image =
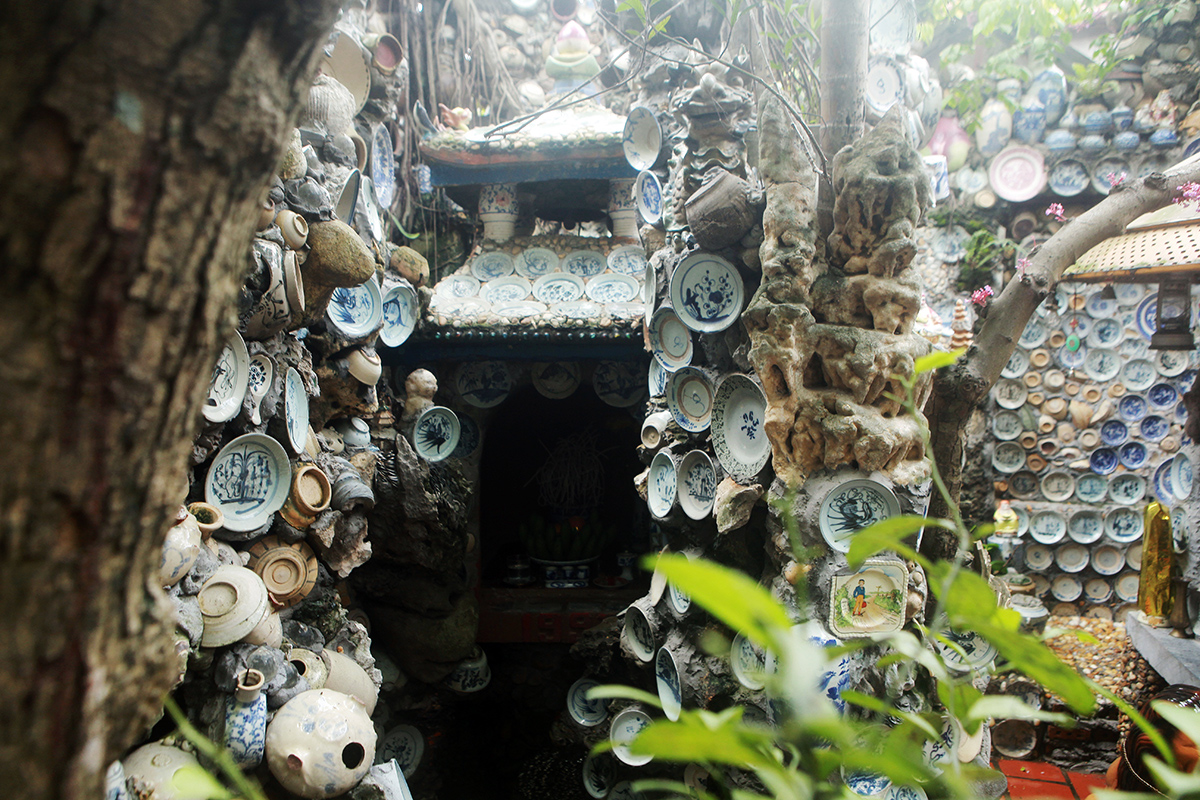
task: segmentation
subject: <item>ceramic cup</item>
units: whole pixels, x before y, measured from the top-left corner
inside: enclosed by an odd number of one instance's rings
[[[293,474],[291,490],[288,497],[280,511],[285,520],[294,527],[301,529],[306,528],[314,522],[317,516],[329,506],[332,495],[332,488],[328,477],[317,465],[305,464],[296,468]]]
[[[293,250],[298,250],[304,247],[307,242],[309,227],[307,221],[300,215],[290,210],[282,210],[276,215],[275,222],[279,226],[286,244]]]
[[[508,241],[513,235],[519,212],[515,184],[485,184],[480,191],[478,210],[480,219],[484,225],[484,238],[498,242]]]
[[[643,423],[641,431],[641,442],[648,449],[655,449],[661,444],[665,430],[672,418],[669,411],[664,410],[648,415]]]

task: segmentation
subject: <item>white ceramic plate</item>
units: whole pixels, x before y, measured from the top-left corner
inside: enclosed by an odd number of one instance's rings
[[[479,254],[473,258],[470,264],[470,273],[481,282],[485,282],[512,275],[515,270],[515,260],[508,254],[501,251],[492,251]]]
[[[689,518],[696,520],[704,519],[711,514],[715,499],[717,476],[711,459],[703,450],[692,450],[684,456],[678,468],[677,489],[681,508]]]
[[[309,413],[308,397],[301,376],[295,368],[289,367],[285,375],[284,390],[284,409],[288,441],[294,453],[299,454],[304,451],[308,441]]]
[[[526,300],[531,295],[532,287],[528,279],[517,275],[511,275],[490,280],[481,286],[480,295],[486,301],[494,305],[518,302]]]
[[[414,774],[421,762],[425,745],[424,738],[418,729],[410,725],[401,725],[388,731],[379,741],[377,748],[376,763],[383,763],[395,759],[404,776],[410,777]]]
[[[232,338],[225,344],[214,366],[209,388],[202,415],[209,421],[216,423],[227,421],[234,418],[241,410],[248,386],[249,374],[249,356],[243,338],[235,331]]]
[[[620,761],[631,766],[642,766],[653,760],[651,755],[635,755],[629,751],[629,746],[641,731],[651,723],[651,719],[648,714],[638,709],[632,708],[627,708],[614,716],[610,729],[610,740],[613,745],[613,753]]]
[[[1161,350],[1155,354],[1155,366],[1160,375],[1167,377],[1177,377],[1182,374],[1188,369],[1190,361],[1190,354],[1186,352]]]
[[[580,369],[577,363],[571,362],[541,362],[534,364],[531,370],[531,377],[534,387],[541,395],[550,399],[563,399],[573,394],[579,386],[580,380]]]
[[[1005,410],[995,414],[992,421],[993,434],[1001,441],[1011,441],[1017,439],[1025,428],[1020,417],[1015,411]]]
[[[1086,568],[1089,562],[1090,555],[1087,548],[1080,544],[1074,542],[1060,546],[1055,552],[1055,562],[1062,571],[1070,573],[1077,573]]]
[[[1167,412],[1175,407],[1179,399],[1179,392],[1172,386],[1169,383],[1163,382],[1153,384],[1147,391],[1146,395],[1148,402],[1155,409]]]
[[[515,258],[515,269],[518,275],[532,281],[557,271],[560,261],[558,255],[548,248],[534,247],[525,249]]]
[[[1061,574],[1054,577],[1051,582],[1051,592],[1055,599],[1064,602],[1072,602],[1078,599],[1082,594],[1083,589],[1081,581],[1073,575],[1067,574]]]
[[[1189,457],[1180,451],[1173,459],[1170,474],[1172,492],[1181,502],[1189,500],[1191,496],[1193,480],[1193,468]]]
[[[607,267],[607,261],[601,253],[588,250],[578,250],[570,253],[561,260],[561,271],[583,278],[588,278],[602,273]]]
[[[506,399],[511,389],[511,377],[505,363],[501,361],[480,361],[461,364],[456,376],[456,386],[459,394],[466,403],[479,408],[489,408],[497,406]]]
[[[472,275],[463,273],[448,275],[438,282],[434,290],[435,296],[458,299],[477,296],[481,284],[479,280]]]
[[[538,278],[533,286],[533,293],[538,301],[552,305],[562,303],[574,302],[580,300],[585,295],[585,285],[583,280],[577,276],[564,272],[555,272]]]
[[[1031,515],[1029,533],[1036,542],[1047,545],[1059,543],[1067,533],[1067,523],[1064,517],[1056,511],[1044,510]]]
[[[1036,571],[1043,571],[1052,565],[1054,560],[1053,552],[1045,545],[1038,543],[1030,543],[1025,546],[1024,553],[1024,557],[1025,563],[1028,569]]]
[[[993,451],[992,461],[995,468],[999,471],[1005,473],[1014,473],[1020,470],[1025,463],[1026,455],[1024,448],[1016,442],[1008,441],[996,445]]]
[[[691,366],[681,368],[672,374],[668,382],[667,391],[667,405],[676,423],[686,431],[695,433],[708,429],[710,425],[714,399],[714,390],[707,376],[699,369]]]
[[[1138,306],[1135,319],[1137,328],[1144,338],[1149,341],[1156,330],[1157,322],[1157,291],[1147,296]]]
[[[291,467],[284,449],[275,439],[260,433],[248,433],[233,439],[218,452],[209,469],[205,481],[205,501],[221,509],[225,517],[224,527],[232,531],[243,532],[252,531],[268,523],[275,511],[282,507],[290,491]]]
[[[1085,473],[1077,478],[1075,496],[1077,500],[1086,503],[1101,503],[1107,495],[1107,479],[1100,475]]]
[[[1019,378],[1027,371],[1029,365],[1029,357],[1026,351],[1017,347],[1013,352],[1001,373],[1002,378],[1014,379]]]
[[[1105,603],[1109,601],[1114,593],[1111,584],[1102,577],[1095,577],[1086,581],[1084,585],[1084,595],[1089,602],[1096,603]]]
[[[544,314],[547,310],[547,306],[543,303],[532,301],[499,302],[492,310],[499,316],[514,319],[524,319]]]
[[[666,517],[674,506],[677,495],[677,472],[674,462],[669,453],[661,451],[654,456],[650,466],[647,484],[647,501],[648,507],[653,516],[660,518]]]
[[[582,778],[585,789],[591,797],[600,800],[608,796],[613,786],[614,771],[612,760],[604,753],[594,753],[587,757],[582,768]]]
[[[461,428],[457,415],[450,409],[442,406],[430,406],[420,413],[414,426],[413,435],[413,445],[417,454],[428,461],[433,462],[441,461],[453,454],[459,440]]]
[[[624,303],[632,301],[640,293],[640,286],[637,280],[628,275],[609,273],[594,277],[588,281],[585,288],[587,296],[595,302],[604,304],[615,303]]]
[[[612,272],[639,280],[643,278],[646,272],[647,262],[644,248],[639,245],[625,245],[614,248],[607,257],[606,261],[608,267]]]
[[[629,605],[625,612],[625,619],[622,633],[630,650],[640,661],[648,663],[653,660],[656,648],[653,630],[644,612],[636,605]]]
[[[1125,559],[1127,566],[1135,570],[1140,571],[1142,564],[1142,559],[1143,547],[1141,542],[1135,542],[1128,547],[1125,553]]]
[[[606,699],[587,699],[587,691],[600,685],[597,681],[586,678],[582,678],[574,682],[567,693],[567,705],[568,711],[573,720],[584,727],[593,727],[600,724],[608,716]]]
[[[751,481],[762,469],[771,456],[771,446],[764,429],[767,400],[763,390],[750,377],[740,374],[729,374],[718,385],[713,407],[711,428],[713,449],[722,467],[737,480]]]
[[[1035,148],[1011,144],[993,158],[988,169],[989,181],[992,188],[999,197],[1010,202],[1024,202],[1036,196],[1045,186],[1047,178],[1043,156]]]
[[[729,328],[741,313],[744,291],[742,280],[736,269],[726,260],[713,254],[698,252],[684,259],[671,275],[670,294],[673,308],[685,325],[698,332],[716,332]]]
[[[1038,347],[1046,341],[1049,335],[1049,331],[1044,323],[1035,317],[1027,323],[1019,339],[1020,346],[1029,349]]]
[[[1067,471],[1055,471],[1047,474],[1041,479],[1041,487],[1044,498],[1053,502],[1064,502],[1071,497],[1075,488],[1075,478]]]
[[[662,142],[662,132],[654,113],[649,107],[637,106],[630,110],[623,129],[622,146],[627,162],[635,169],[641,171],[648,170],[653,167],[658,158]]]
[[[379,328],[383,317],[383,301],[379,286],[373,276],[363,283],[354,287],[339,287],[334,289],[326,313],[326,319],[333,328],[347,338],[362,338]]]
[[[403,344],[411,335],[415,329],[420,315],[419,299],[415,290],[409,284],[400,284],[390,289],[383,298],[382,327],[378,338],[388,347],[397,347]]]
[[[619,408],[628,408],[645,399],[647,390],[641,378],[640,371],[631,362],[600,361],[593,370],[593,387],[598,397],[608,405]]]
[[[1134,509],[1127,507],[1117,507],[1108,511],[1105,518],[1105,527],[1107,536],[1110,540],[1120,544],[1126,544],[1140,539],[1143,532],[1144,522],[1141,514]]]
[[[1068,534],[1072,541],[1082,544],[1090,544],[1096,542],[1104,535],[1104,521],[1100,512],[1093,509],[1082,509],[1072,514],[1068,524]]]
[[[1092,553],[1091,564],[1094,571],[1103,576],[1111,576],[1119,573],[1125,564],[1125,557],[1120,549],[1110,544],[1098,546]]]
[[[600,305],[590,301],[582,300],[574,302],[559,303],[552,306],[551,311],[554,315],[559,315],[568,319],[586,320],[598,322],[604,310]]]
[[[1147,359],[1134,359],[1125,363],[1121,370],[1121,380],[1127,390],[1134,392],[1142,392],[1150,388],[1157,379],[1158,375],[1153,363]]]
[[[733,639],[730,654],[730,664],[735,677],[743,686],[754,691],[758,691],[764,688],[767,669],[767,657],[765,652],[739,632]]]
[[[634,189],[635,203],[643,221],[650,225],[656,225],[661,221],[663,209],[662,189],[659,180],[653,173],[644,169],[638,176],[635,182]]]
[[[1170,512],[1172,530],[1172,534],[1175,552],[1180,553],[1186,552],[1190,534],[1189,519],[1185,508],[1181,506],[1176,506]]]
[[[985,639],[972,631],[955,631],[947,629],[944,636],[959,646],[965,652],[965,657],[949,646],[939,641],[935,643],[949,668],[957,672],[963,673],[984,668],[993,661],[997,653],[996,649]]]
[[[380,123],[375,129],[372,139],[370,162],[371,177],[380,206],[385,209],[390,208],[394,195],[396,181],[395,174],[395,159],[392,138],[386,125]]]
[[[997,404],[1003,408],[1012,410],[1017,409],[1024,405],[1028,396],[1028,389],[1022,381],[1004,379],[997,382],[992,390]]]
[[[1139,584],[1139,574],[1131,572],[1123,574],[1115,580],[1113,585],[1115,594],[1122,600],[1131,603],[1137,600]]]
[[[653,355],[668,372],[673,372],[690,364],[693,353],[693,345],[690,331],[671,308],[663,307],[654,312],[649,323],[650,342]]]
[[[1102,318],[1095,321],[1087,336],[1087,343],[1089,347],[1098,348],[1112,348],[1120,344],[1124,336],[1124,328],[1118,320],[1110,318]],[[1115,311],[1115,301],[1108,301],[1114,303]]]
[[[666,388],[670,373],[663,367],[657,358],[651,358],[649,364],[647,380],[649,393],[651,397],[661,397],[665,396]],[[714,414],[716,413],[716,409],[714,405]]]
[[[678,669],[673,654],[665,647],[660,647],[655,660],[655,677],[657,693],[662,705],[664,715],[671,721],[678,721],[682,705],[682,688]]]
[[[1113,502],[1129,506],[1140,502],[1145,496],[1147,487],[1145,478],[1139,475],[1130,473],[1123,473],[1112,478],[1109,483],[1109,497]]]
[[[896,495],[887,487],[870,479],[850,479],[834,487],[822,501],[819,513],[819,526],[823,537],[832,549],[843,553],[848,552],[853,535],[867,526],[899,514],[900,505]]]
[[[1114,351],[1103,348],[1090,348],[1084,360],[1083,368],[1088,377],[1099,383],[1107,383],[1116,377],[1120,371],[1122,365],[1120,356]]]

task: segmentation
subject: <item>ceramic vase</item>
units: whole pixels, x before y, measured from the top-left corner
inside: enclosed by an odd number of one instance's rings
[[[356,785],[368,772],[374,760],[377,736],[368,714],[362,705],[346,695],[328,688],[300,693],[280,708],[267,728],[265,757],[271,772],[284,789],[301,797],[316,800],[343,794]]]
[[[706,250],[715,251],[736,243],[748,232],[755,222],[755,210],[750,198],[750,187],[745,181],[723,169],[713,168],[706,175],[702,185],[685,201],[685,211],[687,222],[700,246]]]
[[[1007,144],[1012,135],[1012,115],[1005,104],[999,99],[994,98],[987,101],[981,110],[979,125],[975,132],[976,144],[977,148],[982,155],[989,158],[999,153]]]
[[[1043,108],[1024,108],[1017,111],[1013,117],[1013,134],[1016,139],[1028,144],[1033,144],[1039,142],[1045,133],[1046,125],[1046,114]]]
[[[1064,128],[1056,128],[1048,133],[1045,137],[1044,143],[1049,150],[1053,153],[1065,153],[1074,149],[1076,145],[1076,138],[1070,131]]]
[[[481,187],[478,207],[479,217],[484,226],[484,238],[497,242],[506,242],[513,236],[519,213],[518,203],[514,184],[487,184]]]
[[[199,558],[202,541],[200,530],[195,519],[182,505],[177,515],[175,525],[168,531],[163,545],[159,573],[163,588],[175,585],[189,572]]]
[[[610,189],[608,211],[613,227],[613,236],[617,238],[638,239],[638,217],[636,204],[634,196],[634,180],[626,180],[609,180]]]
[[[220,530],[224,523],[224,515],[221,509],[206,502],[197,501],[189,504],[187,508],[196,520],[202,541],[211,551],[216,552],[216,544],[212,537],[216,531]]]
[[[225,712],[224,745],[238,765],[244,768],[252,768],[261,763],[265,748],[267,716],[266,696],[262,692],[265,681],[263,673],[255,669],[248,669],[239,676],[235,695],[228,701]]]

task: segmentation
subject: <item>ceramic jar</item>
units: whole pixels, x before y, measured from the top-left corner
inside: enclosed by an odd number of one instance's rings
[[[280,708],[267,728],[266,743],[266,759],[271,772],[284,789],[304,798],[318,799],[337,796],[354,787],[368,772],[374,760],[377,736],[365,707],[346,695],[327,688],[300,693]]]
[[[155,742],[143,746],[130,753],[122,762],[124,772],[137,797],[151,797],[157,800],[199,800],[207,795],[199,791],[185,791],[176,786],[173,779],[176,773],[183,768],[201,769],[199,762],[195,756],[179,748]]]
[[[287,658],[300,676],[304,677],[312,689],[324,688],[330,670],[320,655],[304,648],[294,646],[288,653]]]
[[[1095,153],[1105,149],[1108,145],[1107,141],[1103,135],[1095,133],[1088,133],[1080,138],[1078,144],[1079,149],[1085,152],[1091,153]]]
[[[468,694],[480,691],[490,683],[491,674],[486,655],[480,646],[476,645],[469,656],[458,664],[446,681],[447,686],[453,691],[463,694]]]
[[[1012,116],[1004,102],[993,97],[985,103],[981,110],[980,115],[979,125],[975,132],[976,146],[981,154],[989,158],[999,153],[1007,144],[1012,135]]]
[[[1170,127],[1160,127],[1151,134],[1149,138],[1149,143],[1154,149],[1161,150],[1166,150],[1178,145],[1178,137],[1174,129]]]
[[[1133,151],[1137,149],[1140,143],[1140,136],[1137,132],[1130,130],[1125,130],[1116,134],[1113,138],[1113,144],[1116,149],[1123,151]]]
[[[1131,131],[1133,126],[1134,112],[1130,107],[1122,104],[1111,110],[1110,117],[1116,131]]]
[[[1065,111],[1068,88],[1065,74],[1056,66],[1044,70],[1034,77],[1024,98],[1023,105],[1030,107],[1036,106],[1044,110],[1045,119],[1048,124],[1055,124]]]
[[[175,525],[168,530],[163,546],[159,572],[160,578],[164,588],[175,585],[189,572],[199,558],[202,544],[201,532],[195,519],[187,509],[181,506],[177,515]]]
[[[1064,128],[1056,128],[1048,133],[1045,137],[1044,143],[1049,150],[1053,153],[1067,153],[1074,149],[1076,145],[1076,138],[1070,131]]]
[[[312,524],[318,515],[328,507],[332,496],[332,488],[327,475],[317,465],[305,464],[296,468],[293,474],[291,490],[288,497],[280,511],[285,520],[294,527],[302,529]]]
[[[279,228],[288,247],[294,250],[298,250],[306,246],[309,229],[308,223],[303,217],[291,210],[283,210],[277,214],[275,221]]]
[[[324,688],[340,692],[353,698],[362,704],[370,716],[374,711],[378,696],[378,689],[365,670],[354,660],[339,652],[326,648],[319,654],[327,667],[327,675]]]
[[[1016,139],[1028,144],[1033,144],[1039,142],[1045,133],[1046,125],[1046,114],[1043,108],[1021,108],[1013,115],[1013,134]]]
[[[613,236],[617,238],[638,239],[638,219],[637,208],[634,196],[634,188],[635,180],[621,180],[610,180],[609,185],[610,189],[608,211],[613,227]]]
[[[253,768],[262,761],[266,737],[267,711],[266,697],[262,692],[265,682],[264,674],[257,669],[248,669],[238,676],[236,693],[226,704],[224,744],[236,763],[243,768]]]
[[[519,214],[519,210],[515,184],[487,184],[481,187],[478,206],[479,217],[484,226],[483,238],[498,242],[506,242],[512,237]]]
[[[723,169],[713,168],[706,175],[701,185],[685,202],[686,219],[698,243],[706,250],[715,251],[734,244],[744,237],[755,223],[755,211],[750,196],[750,187],[745,181]]]
[[[187,506],[188,510],[195,518],[202,540],[209,548],[215,552],[216,548],[212,538],[216,531],[220,530],[224,523],[224,514],[218,507],[202,501],[192,502]]]
[[[255,230],[262,231],[269,227],[275,221],[276,211],[273,201],[269,199],[264,200],[261,206]]]

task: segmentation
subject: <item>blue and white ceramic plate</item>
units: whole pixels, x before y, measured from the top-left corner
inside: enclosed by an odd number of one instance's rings
[[[664,715],[671,721],[677,721],[682,707],[682,689],[679,672],[673,654],[665,647],[660,647],[655,660],[655,678],[657,693],[662,705]]]
[[[1072,197],[1081,193],[1088,187],[1091,181],[1091,177],[1086,166],[1078,160],[1068,158],[1060,161],[1051,169],[1049,177],[1049,186],[1057,195],[1065,197]]]
[[[1124,329],[1120,322],[1113,318],[1100,318],[1095,320],[1091,330],[1087,336],[1087,342],[1090,347],[1101,348],[1110,348],[1119,345],[1124,335]]]
[[[670,294],[673,308],[685,325],[698,332],[716,332],[729,328],[741,313],[744,289],[741,278],[734,267],[723,258],[707,253],[699,252],[685,258],[676,268],[671,277]]]
[[[535,247],[525,249],[516,257],[515,266],[517,274],[529,280],[533,281],[558,270],[559,258],[557,254],[546,248]]]
[[[661,307],[653,313],[649,325],[649,334],[652,354],[669,373],[691,364],[693,351],[691,332],[671,308]]]
[[[1050,567],[1053,563],[1053,551],[1045,545],[1038,543],[1030,543],[1025,545],[1023,553],[1024,560],[1026,567],[1030,570],[1040,572]]]
[[[1077,478],[1075,496],[1080,502],[1096,504],[1101,502],[1106,498],[1108,489],[1108,480],[1103,476],[1092,473],[1084,473]]]
[[[1044,510],[1031,515],[1029,533],[1036,542],[1047,545],[1056,544],[1066,536],[1067,530],[1067,521],[1059,512],[1051,510]]]
[[[1160,416],[1154,415],[1147,415],[1141,422],[1139,427],[1143,438],[1151,442],[1157,442],[1162,440],[1169,433],[1170,425],[1167,420]]]
[[[339,287],[334,289],[326,313],[327,322],[338,332],[348,338],[360,338],[368,335],[381,326],[383,315],[383,301],[379,286],[373,276],[356,287]]]
[[[1121,379],[1127,390],[1134,392],[1142,392],[1148,389],[1158,377],[1152,362],[1146,359],[1136,359],[1126,362],[1121,371]]]
[[[481,286],[480,294],[483,299],[495,306],[524,301],[529,297],[532,290],[529,280],[518,275],[510,275],[505,277],[489,280]]]
[[[611,758],[602,752],[588,755],[582,767],[582,777],[584,786],[590,797],[601,800],[609,795],[611,789],[613,789],[614,767]]]
[[[1124,159],[1113,157],[1101,159],[1093,168],[1092,177],[1092,186],[1099,194],[1107,194],[1113,185],[1109,179],[1109,175],[1129,175],[1133,172],[1128,163]]]
[[[1048,337],[1049,333],[1045,324],[1041,321],[1037,319],[1031,319],[1027,324],[1018,340],[1021,347],[1028,349],[1036,348],[1045,342]]]
[[[1055,563],[1063,572],[1074,573],[1080,572],[1089,564],[1090,556],[1089,550],[1080,544],[1072,542],[1061,546],[1055,551]]]
[[[1051,584],[1051,592],[1054,598],[1062,602],[1072,602],[1078,599],[1082,594],[1083,589],[1082,582],[1074,576],[1069,574],[1059,574],[1052,579]]]
[[[997,651],[987,640],[972,631],[956,631],[947,629],[943,636],[958,647],[961,652],[940,641],[935,643],[948,668],[961,673],[985,669],[996,657]]]
[[[1102,577],[1095,577],[1086,581],[1084,585],[1084,594],[1088,601],[1092,603],[1107,603],[1111,598],[1113,594],[1111,584]]]
[[[730,665],[735,677],[743,686],[754,691],[758,691],[764,688],[767,671],[767,655],[763,650],[742,634],[738,633],[733,640],[730,653]]]
[[[629,751],[629,746],[641,731],[651,723],[651,719],[649,715],[639,709],[633,708],[626,708],[613,718],[610,728],[610,740],[613,745],[613,753],[621,761],[631,766],[641,766],[648,763],[652,760],[652,755],[635,755]]]
[[[561,266],[562,271],[583,278],[588,278],[602,273],[607,267],[607,260],[600,252],[585,250],[578,250],[570,253],[562,259]]]
[[[573,394],[579,386],[581,375],[579,365],[573,362],[542,362],[534,364],[531,370],[531,377],[534,387],[541,395],[550,399],[563,399]]]
[[[372,137],[372,144],[370,164],[371,178],[373,182],[377,198],[382,208],[387,209],[391,207],[395,189],[395,162],[392,138],[386,125],[380,124],[376,128]]]
[[[650,225],[656,225],[661,221],[663,210],[662,188],[658,179],[651,171],[643,170],[638,176],[634,185],[634,193],[636,206],[644,222]]]
[[[1190,533],[1188,516],[1186,510],[1183,506],[1177,506],[1172,509],[1170,514],[1174,549],[1176,553],[1181,553],[1186,552]]]
[[[583,280],[577,276],[566,272],[555,272],[537,279],[533,286],[533,293],[537,300],[552,305],[579,301],[585,294],[585,285]]]
[[[1157,291],[1148,295],[1138,306],[1136,317],[1136,325],[1144,338],[1149,341],[1156,330],[1157,324]]]
[[[234,418],[241,410],[249,382],[249,356],[243,338],[235,331],[231,339],[225,344],[214,366],[206,399],[202,412],[206,420],[216,423],[224,422]]]
[[[1094,291],[1087,299],[1085,306],[1087,313],[1093,318],[1097,319],[1114,317],[1116,313],[1119,304],[1116,298],[1105,298],[1101,291]]]
[[[1119,458],[1121,465],[1129,469],[1138,469],[1145,465],[1148,458],[1148,452],[1144,444],[1138,441],[1130,441],[1121,446],[1118,451]],[[1114,490],[1110,481],[1110,493]]]
[[[1161,462],[1155,469],[1152,479],[1153,490],[1156,497],[1161,503],[1168,506],[1175,505],[1178,501],[1174,494],[1170,478],[1170,471],[1172,466],[1173,458],[1168,458]]]
[[[1128,572],[1116,579],[1114,583],[1114,591],[1119,599],[1132,603],[1137,600],[1140,580],[1139,574],[1135,572],[1132,573]]]
[[[586,320],[598,322],[603,314],[603,307],[593,302],[586,300],[554,304],[551,309],[552,313],[567,319]]]
[[[1149,356],[1149,344],[1143,337],[1130,335],[1125,337],[1117,348],[1119,353],[1124,357],[1129,359],[1138,358],[1145,358]],[[1125,327],[1127,331],[1132,330],[1132,324]]]
[[[877,54],[869,59],[867,77],[865,88],[865,100],[869,111],[881,118],[893,105],[903,102],[905,91],[905,83],[894,59]]]
[[[1127,394],[1120,398],[1118,402],[1118,413],[1120,417],[1128,423],[1140,422],[1148,413],[1148,405],[1145,399],[1139,395]]]
[[[953,225],[948,229],[938,228],[931,234],[929,242],[930,251],[941,261],[948,264],[956,263],[967,256],[967,245],[972,235],[960,225]]]
[[[511,389],[511,376],[505,363],[501,361],[480,361],[461,364],[456,376],[456,386],[459,394],[466,403],[479,408],[490,408],[498,405],[506,399]]]
[[[1189,457],[1182,452],[1175,455],[1173,459],[1170,474],[1173,494],[1183,502],[1188,500],[1191,496],[1193,480],[1193,468]]]
[[[649,364],[647,381],[649,393],[651,397],[664,397],[668,380],[670,374],[656,358],[651,358]]]
[[[586,678],[581,678],[573,683],[567,693],[567,705],[568,711],[573,720],[584,727],[593,727],[600,724],[608,715],[608,701],[603,699],[588,699],[587,694],[590,689],[598,687],[599,683],[594,680]]]
[[[1010,476],[1008,480],[1010,494],[1019,499],[1033,499],[1037,494],[1039,482],[1033,472],[1026,469],[1021,470]]]
[[[614,320],[628,321],[639,320],[645,316],[645,303],[638,301],[633,302],[607,304],[604,311]]]
[[[1160,410],[1169,410],[1174,408],[1179,399],[1179,393],[1174,387],[1167,383],[1163,382],[1152,385],[1146,392],[1146,397],[1151,407]]]
[[[1011,441],[1018,438],[1024,429],[1020,415],[1014,411],[1006,410],[998,412],[993,418],[992,423],[993,434],[1001,441]]]
[[[298,454],[304,451],[307,444],[310,414],[307,394],[301,376],[295,368],[289,367],[285,373],[284,390],[284,410],[288,442],[294,452]]]
[[[1090,348],[1084,360],[1083,368],[1088,377],[1097,382],[1105,383],[1115,378],[1120,371],[1122,364],[1121,359],[1115,351],[1103,348]]]
[[[472,275],[461,273],[450,275],[439,281],[434,290],[434,294],[439,297],[459,299],[477,296],[480,288],[480,281]]]
[[[1010,379],[1003,379],[995,383],[992,391],[996,403],[1003,408],[1013,410],[1021,408],[1025,403],[1028,396],[1028,388],[1023,382]]]
[[[1070,316],[1062,319],[1061,330],[1068,335],[1074,334],[1082,340],[1086,342],[1092,331],[1094,326],[1093,320],[1088,316],[1072,313]]]
[[[1108,447],[1118,447],[1126,442],[1128,438],[1128,429],[1126,425],[1119,420],[1111,419],[1106,421],[1101,425],[1100,434],[1101,441]]]
[[[1105,522],[1106,532],[1110,540],[1122,544],[1135,541],[1142,536],[1143,528],[1143,519],[1141,513],[1130,507],[1117,507],[1107,512]]]
[[[1063,470],[1055,470],[1042,477],[1041,482],[1042,495],[1048,500],[1054,502],[1064,502],[1072,496],[1075,488],[1075,480],[1071,473]]]
[[[867,772],[855,772],[845,775],[844,780],[846,786],[854,795],[870,798],[884,798],[892,786],[892,782],[886,776]]]
[[[715,454],[722,467],[738,481],[751,481],[763,468],[771,455],[771,446],[764,429],[767,400],[762,388],[746,375],[730,374],[721,381],[717,388],[712,415],[712,441]]]
[[[833,550],[844,553],[848,551],[854,534],[872,524],[900,514],[900,504],[895,494],[888,487],[869,479],[850,479],[834,487],[823,499],[819,511],[819,526],[823,537]]]
[[[383,297],[383,308],[382,315],[383,325],[379,337],[383,344],[389,347],[397,347],[403,344],[411,335],[415,329],[420,313],[419,299],[415,290],[406,283],[395,286]]]
[[[1100,575],[1109,576],[1119,573],[1125,564],[1125,557],[1123,552],[1118,548],[1110,544],[1105,544],[1093,549],[1090,562],[1094,570]]]
[[[1005,473],[1015,473],[1024,466],[1026,459],[1024,448],[1016,442],[1008,441],[995,445],[992,456],[992,463],[996,470]]]
[[[244,532],[256,530],[269,522],[276,511],[284,505],[290,491],[291,467],[284,449],[275,439],[260,433],[248,433],[233,439],[218,452],[209,469],[205,481],[205,501],[219,508],[225,516],[224,527],[231,531]]]
[[[460,430],[458,443],[450,457],[462,459],[471,456],[477,449],[481,440],[481,431],[475,420],[469,415],[458,417]]]
[[[1080,369],[1083,365],[1089,350],[1085,346],[1080,346],[1072,350],[1069,343],[1059,348],[1057,357],[1060,365],[1065,369]]]
[[[1015,348],[1001,374],[1002,377],[1010,379],[1020,378],[1028,369],[1029,365],[1029,357],[1026,351],[1020,348]]]
[[[525,319],[543,314],[548,310],[546,304],[534,301],[523,300],[519,301],[502,302],[495,305],[492,310],[499,316],[511,319]]]
[[[1071,515],[1068,525],[1068,534],[1072,541],[1082,544],[1090,544],[1099,540],[1104,532],[1104,524],[1102,515],[1099,511],[1092,509],[1083,509]]]
[[[681,508],[689,518],[697,520],[705,519],[711,514],[715,500],[717,477],[711,458],[703,450],[693,450],[685,455],[678,468],[677,489]]]
[[[595,302],[604,304],[615,303],[624,303],[632,301],[640,293],[640,286],[636,280],[628,275],[606,273],[595,277],[589,280],[586,285],[586,292],[588,297]]]
[[[1134,306],[1138,304],[1146,292],[1146,288],[1142,284],[1128,283],[1118,283],[1113,286],[1119,305],[1124,306]]]
[[[451,409],[440,406],[430,406],[420,413],[414,426],[413,435],[413,445],[417,454],[428,461],[433,462],[444,460],[453,454],[458,444],[461,429],[458,417]]]
[[[667,393],[667,405],[675,422],[686,431],[695,433],[708,429],[710,425],[715,393],[712,384],[704,372],[697,368],[688,366],[681,368],[672,374],[668,382]]]
[[[1195,377],[1195,371],[1189,369],[1191,357],[1191,353],[1183,351],[1159,350],[1155,356],[1155,365],[1160,375],[1170,378],[1180,378],[1180,383],[1187,384],[1183,388],[1184,392],[1191,385]]]
[[[1115,449],[1107,447],[1098,448],[1092,452],[1089,458],[1089,463],[1093,472],[1099,475],[1108,475],[1115,471],[1119,463],[1119,456]]]
[[[1126,473],[1112,478],[1109,483],[1109,496],[1112,501],[1119,504],[1130,506],[1140,502],[1146,494],[1146,479],[1139,475]]]
[[[653,457],[650,467],[647,482],[647,504],[650,511],[653,516],[660,519],[667,516],[674,506],[677,498],[677,473],[674,461],[669,452],[661,451]]]
[[[654,113],[649,107],[637,106],[630,110],[623,129],[622,144],[627,162],[636,170],[645,171],[653,167],[658,158],[662,143],[662,132]]]
[[[613,272],[639,280],[643,278],[646,272],[647,262],[644,248],[639,245],[625,245],[613,249],[609,254],[606,261],[609,269]]]
[[[410,779],[420,764],[423,756],[425,745],[424,737],[418,729],[410,725],[400,725],[388,731],[379,741],[376,752],[376,763],[384,763],[394,759],[405,777]]]
[[[485,282],[512,275],[515,270],[515,261],[509,254],[501,251],[482,252],[471,260],[470,273],[481,282]]]
[[[691,597],[681,589],[673,583],[668,582],[667,591],[668,602],[675,612],[681,616],[685,615],[691,607]]]
[[[646,387],[641,378],[640,370],[631,362],[600,361],[593,370],[593,387],[598,397],[608,405],[619,408],[628,408],[644,400],[646,396]]]

